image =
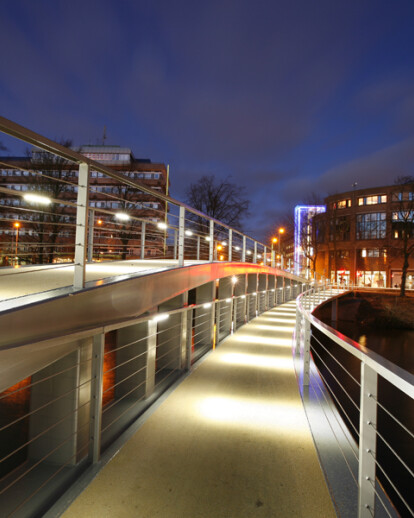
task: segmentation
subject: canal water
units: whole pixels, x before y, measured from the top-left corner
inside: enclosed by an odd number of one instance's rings
[[[414,509],[414,480],[407,467],[414,472],[414,440],[404,428],[414,432],[414,401],[379,376],[378,391],[378,401],[388,412],[378,407],[377,421],[379,436],[377,443],[377,476],[402,517],[413,516],[387,479],[387,475],[395,485],[408,506]],[[355,341],[380,355],[409,372],[414,374],[414,330],[383,328],[354,321],[339,319],[334,325],[331,321],[331,309],[329,303],[321,310],[315,312],[315,316],[324,322]],[[333,387],[333,392],[342,407],[337,407],[356,441],[359,422],[359,413],[356,407],[359,403],[359,387],[330,357],[319,341],[329,350],[352,375],[356,380],[360,381],[360,361],[334,344],[326,343],[323,335],[315,330],[313,344],[315,348],[314,361],[327,383]],[[353,313],[349,299],[344,301],[341,311],[341,299],[339,299],[339,316],[346,317]],[[401,422],[403,426],[398,425],[394,418]],[[344,392],[349,393],[350,399]],[[336,376],[340,383],[336,381]]]

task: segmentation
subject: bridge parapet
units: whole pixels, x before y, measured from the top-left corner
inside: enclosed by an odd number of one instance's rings
[[[332,320],[338,320],[338,298],[350,291],[340,286],[322,286],[313,287],[298,297],[294,355],[298,381],[304,404],[323,466],[335,501],[344,507],[339,513],[360,518],[390,516],[413,515],[412,487],[414,475],[411,464],[414,441],[412,426],[412,415],[414,395],[414,374],[344,335],[316,318],[312,313],[318,305],[332,301]]]
[[[256,264],[212,262],[127,278],[13,308],[0,314],[0,326],[7,331],[1,338],[0,348],[2,432],[9,439],[2,442],[2,474],[0,504],[7,515],[18,509],[21,516],[31,516],[41,509],[47,509],[76,476],[98,461],[102,452],[107,448],[170,386],[186,373],[197,360],[213,349],[232,332],[257,315],[278,304],[294,298],[309,286],[292,274]],[[16,418],[16,401],[24,402]]]

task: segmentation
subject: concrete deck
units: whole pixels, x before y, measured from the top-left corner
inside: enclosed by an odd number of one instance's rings
[[[8,267],[0,269],[0,301],[8,300],[23,296],[34,294],[65,287],[71,286],[73,282],[74,270],[74,264],[54,264],[18,267]],[[142,260],[106,261],[86,264],[85,282],[99,281],[105,278],[160,271],[165,269],[178,267],[178,260]],[[199,263],[203,261],[185,261],[185,265]]]
[[[222,518],[279,517],[328,518],[336,516],[319,463],[299,393],[294,372],[291,347],[295,315],[295,302],[290,302],[266,312],[227,339],[194,370],[159,407],[64,513],[64,518],[109,517],[166,518],[201,517]]]

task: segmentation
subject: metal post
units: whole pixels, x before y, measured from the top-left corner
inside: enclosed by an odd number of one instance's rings
[[[178,241],[179,239],[178,250],[178,266],[184,266],[184,240],[185,228],[184,230],[185,224],[185,208],[181,206],[180,205],[179,212],[179,236]]]
[[[300,352],[300,340],[301,324],[302,316],[300,312],[298,306],[296,309],[296,324],[295,337],[296,341],[295,354],[297,356],[299,356]]]
[[[271,264],[272,268],[275,268],[275,251],[273,250],[271,250]]]
[[[284,268],[284,260],[283,256],[280,257],[281,261],[281,270],[285,269]]]
[[[363,362],[361,364],[361,393],[360,397],[359,452],[359,472],[358,476],[359,484],[358,513],[358,518],[371,518],[375,513],[375,481],[376,467],[375,463],[376,451],[377,404],[376,401],[377,396],[378,374]]]
[[[264,246],[263,258],[263,262],[264,266],[267,266],[267,248],[268,247]]]
[[[242,248],[242,262],[246,262],[246,236],[243,235]]]
[[[304,330],[304,345],[303,368],[303,386],[309,386],[310,370],[310,353],[311,331],[311,325],[309,321],[305,317]]]
[[[199,260],[200,260],[200,236],[197,236],[197,254],[196,259]]]
[[[209,261],[212,262],[213,262],[214,241],[214,221],[212,220],[210,220],[210,233],[209,238],[210,236],[209,245]]]
[[[213,302],[213,306],[215,306],[215,334],[214,341],[217,347],[218,343],[219,345],[220,327],[221,311],[220,304],[220,300],[215,300],[217,301]]]
[[[188,309],[187,312],[187,317],[186,322],[187,326],[186,341],[186,369],[188,372],[191,368],[192,354],[192,325],[193,309]]]
[[[188,313],[187,309],[188,305],[188,290],[182,296],[183,311],[181,311],[180,328],[180,337],[181,359],[181,369],[188,370],[188,359],[187,361],[188,343],[187,345],[188,339],[187,335],[188,331],[188,323],[187,321]]]
[[[256,264],[257,262],[257,243],[258,242],[254,241],[254,248],[253,259],[253,263]]]
[[[177,259],[177,232],[175,228],[174,231],[174,243],[173,256],[174,260]]]
[[[231,262],[232,260],[232,229],[229,229],[228,246],[228,261]]]
[[[79,289],[84,288],[85,282],[86,252],[87,248],[87,228],[88,208],[89,186],[89,166],[85,163],[79,164],[76,218],[75,253],[75,261],[73,287]]]
[[[89,448],[89,456],[93,463],[98,463],[100,456],[101,424],[102,414],[103,377],[104,344],[105,338],[104,333],[93,336],[91,376],[92,380],[91,387],[91,419],[90,432],[91,438]]]
[[[87,258],[88,262],[92,262],[93,260],[93,256],[94,234],[94,216],[95,212],[93,208],[89,210],[88,231],[88,251],[87,255],[88,259]]]
[[[146,230],[146,223],[144,220],[141,224],[141,259],[144,259],[145,255],[145,248]]]

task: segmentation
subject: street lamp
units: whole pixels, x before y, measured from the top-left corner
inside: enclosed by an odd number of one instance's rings
[[[20,222],[15,221],[13,225],[16,230],[16,234],[15,249],[15,264],[17,264],[18,260],[18,245],[19,229],[21,225]]]
[[[100,250],[101,234],[101,227],[103,223],[103,220],[99,218],[97,221],[98,229],[99,227],[98,237],[98,241],[97,245],[98,251],[98,259],[100,256],[101,253],[102,255],[102,251]]]
[[[279,237],[279,241],[278,239],[279,244],[278,249],[279,255],[281,252],[281,233],[282,235],[285,231],[286,230],[282,227],[278,229]]]
[[[275,265],[275,258],[274,245],[277,244],[278,240],[278,238],[276,237],[272,237],[271,242],[271,265],[274,269]]]

